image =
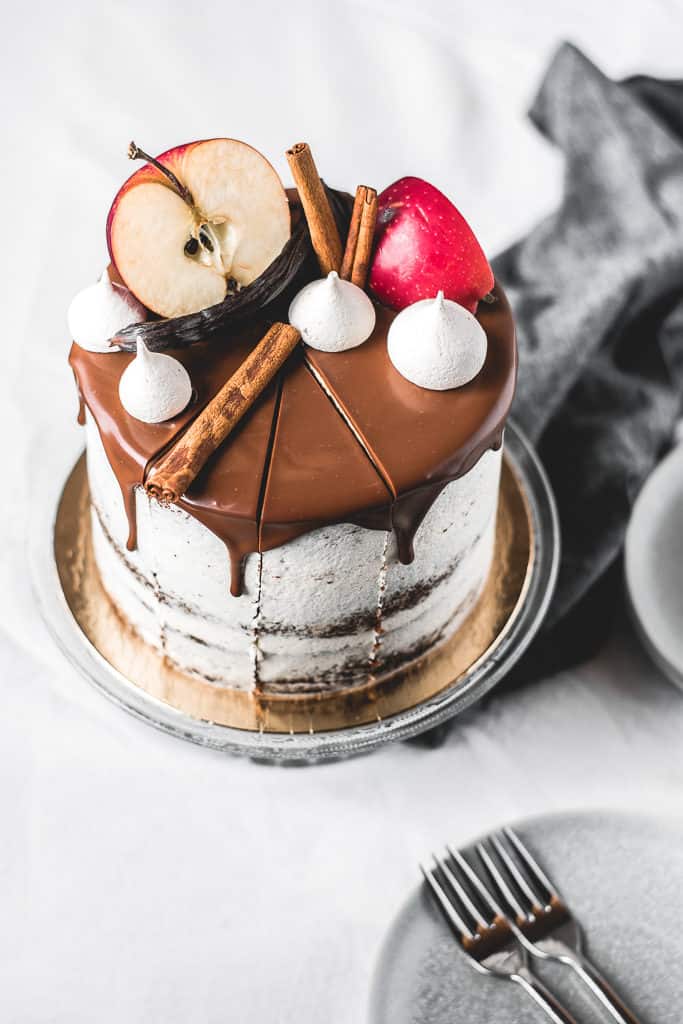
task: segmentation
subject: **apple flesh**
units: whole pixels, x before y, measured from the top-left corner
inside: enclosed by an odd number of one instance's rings
[[[473,232],[461,214],[445,195],[428,182],[415,177],[404,177],[387,188],[378,198],[378,215],[374,253],[369,274],[369,287],[380,302],[398,311],[422,299],[434,298],[441,289],[445,296],[475,313],[478,302],[495,286],[492,270]]]
[[[290,236],[290,216],[288,200],[280,179],[270,163],[253,147],[233,139],[212,139],[174,147],[155,159],[162,169],[147,163],[124,183],[114,200],[107,221],[107,240],[112,262],[128,289],[149,309],[165,318],[198,311],[222,301],[229,290],[252,283],[277,257]],[[133,146],[131,154],[145,156]]]

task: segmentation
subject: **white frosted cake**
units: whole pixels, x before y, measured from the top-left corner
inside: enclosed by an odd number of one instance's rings
[[[131,177],[115,200],[108,228],[113,266],[99,285],[78,297],[69,319],[75,339],[70,358],[83,406],[95,560],[106,592],[128,626],[181,672],[227,690],[294,697],[355,688],[399,672],[446,641],[459,629],[485,586],[493,556],[504,425],[514,390],[516,366],[514,331],[509,308],[464,220],[440,192],[416,178],[398,182],[357,212],[342,194],[327,194],[341,237],[349,233],[344,261],[326,278],[325,221],[292,162],[301,198],[284,190],[285,227],[270,164],[238,180],[242,143],[213,140],[170,151]],[[159,217],[170,224],[158,245],[183,245],[182,257],[150,272],[149,231],[158,230]],[[433,265],[423,281],[405,254],[431,244]],[[245,191],[264,188],[274,224],[256,216],[259,196],[235,200],[237,184]],[[406,203],[435,224],[424,240],[417,236]],[[441,256],[447,244],[460,253],[454,265]],[[395,246],[400,246],[405,281],[395,270]],[[222,191],[223,160],[234,177]],[[250,231],[265,233],[257,245],[244,242]],[[368,216],[375,231],[363,242]],[[174,293],[173,274],[186,274]],[[258,162],[248,146],[250,173]],[[199,282],[195,306],[191,271]],[[209,179],[213,190],[200,208]]]

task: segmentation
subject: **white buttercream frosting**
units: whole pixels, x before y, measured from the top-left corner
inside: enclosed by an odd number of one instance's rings
[[[118,480],[112,471],[97,427],[86,409],[89,489],[98,512],[92,523],[94,551],[102,580],[118,609],[145,641],[183,670],[212,679],[212,685],[252,691],[256,682],[291,683],[294,692],[301,678],[342,678],[346,685],[362,684],[436,637],[450,637],[469,610],[472,591],[478,593],[486,580],[493,550],[501,450],[486,452],[470,472],[448,484],[424,517],[416,537],[416,559],[409,565],[401,565],[393,536],[347,524],[329,524],[262,554],[247,555],[244,567],[244,590],[239,599],[230,595],[225,545],[217,536],[180,509],[149,501],[141,488],[136,493],[138,548],[122,560],[116,549],[125,549],[129,527]],[[354,619],[353,636],[335,634],[334,625]],[[323,566],[331,585],[320,586],[320,572],[311,572],[311,566]],[[429,597],[417,605],[409,599],[417,591],[429,590]],[[377,622],[381,629],[378,648],[373,627]]]
[[[435,299],[420,300],[407,307],[398,314],[390,326],[387,340],[389,357],[399,373],[414,384],[430,390],[446,390],[462,386],[478,375],[486,360],[487,336],[477,319],[467,310],[456,302],[444,298],[441,290]]]
[[[372,334],[376,318],[374,306],[365,292],[351,282],[340,279],[336,271],[331,271],[327,277],[307,284],[294,298],[289,308],[289,320],[300,332],[305,343],[318,350],[328,352],[339,352],[354,348],[363,343]]]
[[[144,321],[147,316],[145,308],[132,294],[127,288],[111,282],[106,269],[98,282],[80,291],[71,302],[67,314],[68,325],[71,337],[82,348],[95,352],[118,352],[118,346],[109,347],[109,340],[126,326]]]
[[[124,409],[134,418],[147,423],[159,423],[169,419],[183,411],[190,401],[192,390],[191,380],[185,367],[176,359],[166,354],[150,352],[142,339],[137,338],[137,355],[122,373],[119,385],[119,396]]]

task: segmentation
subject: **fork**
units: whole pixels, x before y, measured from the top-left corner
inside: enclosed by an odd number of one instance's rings
[[[571,969],[600,1002],[613,1021],[623,1024],[640,1024],[635,1015],[623,1002],[608,982],[582,952],[582,937],[579,925],[558,891],[522,841],[511,828],[506,827],[500,832],[491,834],[486,842],[477,844],[477,851],[489,874],[503,903],[509,908],[508,921],[516,937],[533,957],[562,963]]]
[[[558,1024],[577,1024],[576,1020],[563,1008],[528,967],[528,950],[516,938],[505,916],[489,893],[482,901],[485,911],[475,904],[459,876],[460,872],[469,878],[469,867],[459,853],[448,848],[448,859],[440,860],[434,855],[435,868],[421,866],[421,870],[441,912],[472,967],[482,974],[515,983],[544,1011],[548,1019]]]

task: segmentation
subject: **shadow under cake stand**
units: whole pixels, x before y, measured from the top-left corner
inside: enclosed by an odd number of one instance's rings
[[[54,500],[46,506],[45,521],[34,530],[33,576],[43,615],[59,647],[86,678],[122,707],[157,728],[199,744],[270,761],[310,762],[364,752],[390,740],[409,738],[456,715],[490,690],[522,655],[541,624],[555,585],[559,555],[559,533],[554,500],[544,473],[532,449],[518,428],[507,424],[493,565],[482,595],[454,637],[433,652],[388,677],[353,689],[290,697],[229,690],[179,671],[136,635],[120,617],[103,589],[93,558],[85,454],[81,455],[66,479],[55,480]]]

